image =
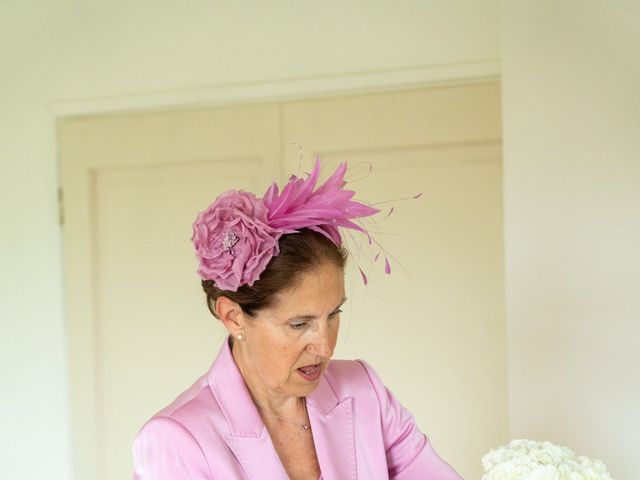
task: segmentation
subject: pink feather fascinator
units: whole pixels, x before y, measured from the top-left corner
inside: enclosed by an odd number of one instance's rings
[[[317,158],[313,168],[305,179],[292,175],[281,190],[275,182],[267,189],[262,198],[257,198],[254,194],[241,190],[230,190],[223,193],[205,210],[199,213],[194,223],[192,240],[199,263],[198,274],[203,280],[213,280],[218,288],[234,292],[243,285],[252,285],[258,280],[272,258],[279,253],[278,239],[283,235],[296,233],[305,228],[321,233],[340,246],[344,242],[340,231],[351,230],[363,234],[371,246],[372,238],[360,219],[377,214],[380,210],[361,202],[354,200],[355,192],[344,188],[347,163],[341,163],[325,182],[318,186],[320,174],[320,162]],[[390,274],[390,264],[385,256],[385,272]],[[367,281],[366,273],[359,269],[366,285]]]

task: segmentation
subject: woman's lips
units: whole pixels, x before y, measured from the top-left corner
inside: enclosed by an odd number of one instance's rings
[[[317,364],[313,365],[310,365],[298,368],[297,370],[304,379],[310,382],[314,382],[318,380],[322,371],[321,364]]]

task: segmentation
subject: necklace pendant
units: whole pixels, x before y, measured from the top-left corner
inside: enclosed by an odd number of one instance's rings
[[[303,430],[308,431],[310,428],[310,426],[306,424],[303,424],[302,426]]]

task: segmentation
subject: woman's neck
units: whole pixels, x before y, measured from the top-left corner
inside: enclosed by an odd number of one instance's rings
[[[246,361],[242,352],[241,346],[237,345],[232,338],[231,348],[233,357],[254,402],[260,410],[265,410],[269,413],[283,416],[284,417],[296,417],[301,411],[304,412],[304,399],[296,396],[284,395],[279,392],[270,389],[261,382],[257,373],[250,362]]]

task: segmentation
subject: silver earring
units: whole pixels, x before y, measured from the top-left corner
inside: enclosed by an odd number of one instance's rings
[[[242,334],[238,334],[236,338],[240,341],[244,340],[243,339],[243,335]]]

